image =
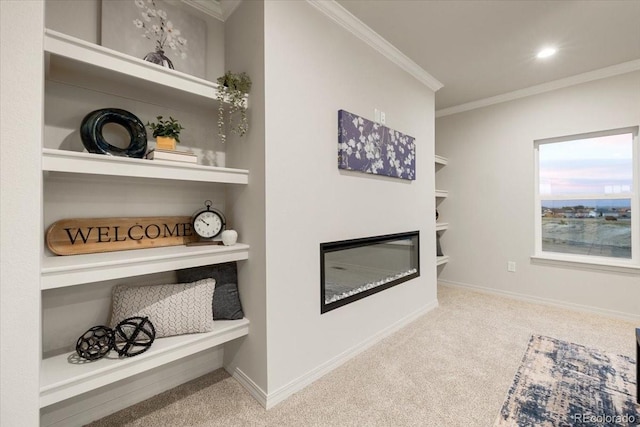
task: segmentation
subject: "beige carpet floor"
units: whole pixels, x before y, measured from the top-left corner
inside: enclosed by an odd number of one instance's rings
[[[265,411],[240,385],[223,370],[219,370],[95,422],[92,426],[393,426],[493,426],[532,334],[544,335],[635,358],[634,324],[591,314],[570,311],[455,288],[439,286],[439,307],[351,360],[269,411]]]

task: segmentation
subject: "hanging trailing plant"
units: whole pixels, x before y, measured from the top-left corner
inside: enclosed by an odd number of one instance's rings
[[[245,135],[248,129],[248,120],[246,110],[245,97],[250,91],[252,83],[250,77],[245,73],[234,73],[227,71],[224,75],[218,78],[217,82],[219,86],[217,94],[217,100],[219,101],[218,114],[218,134],[222,142],[225,143],[226,139],[225,125],[228,125],[230,131],[240,136]],[[228,123],[225,123],[225,101],[230,104],[227,114]],[[234,118],[238,112],[240,115],[240,121],[234,124]]]

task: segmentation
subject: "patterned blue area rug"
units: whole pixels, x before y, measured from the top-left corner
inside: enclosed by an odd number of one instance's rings
[[[635,360],[629,357],[605,353],[579,345],[543,336],[532,336],[522,362],[494,427],[555,426],[612,426],[636,426],[640,424],[640,405],[636,404],[636,383]]]

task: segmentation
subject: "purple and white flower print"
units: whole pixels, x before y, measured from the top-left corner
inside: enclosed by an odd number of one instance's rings
[[[339,126],[338,149],[338,168],[411,180],[415,180],[415,138],[407,135],[343,110],[339,110],[338,116]]]

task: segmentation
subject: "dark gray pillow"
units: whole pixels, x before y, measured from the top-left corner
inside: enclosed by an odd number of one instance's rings
[[[237,269],[236,262],[230,262],[228,263],[218,264],[177,270],[177,278],[179,283],[188,283],[208,278],[212,278],[216,280],[215,289],[212,304],[214,320],[234,320],[244,318],[237,285]]]
[[[216,287],[221,284],[230,283],[237,283],[237,269],[236,262],[230,262],[226,263],[209,265],[177,270],[177,274],[178,282],[183,283],[189,283],[208,278],[212,278],[216,280]]]
[[[230,320],[242,319],[244,315],[240,301],[238,288],[236,283],[225,283],[215,287],[213,298],[213,320],[221,320],[223,319]]]

